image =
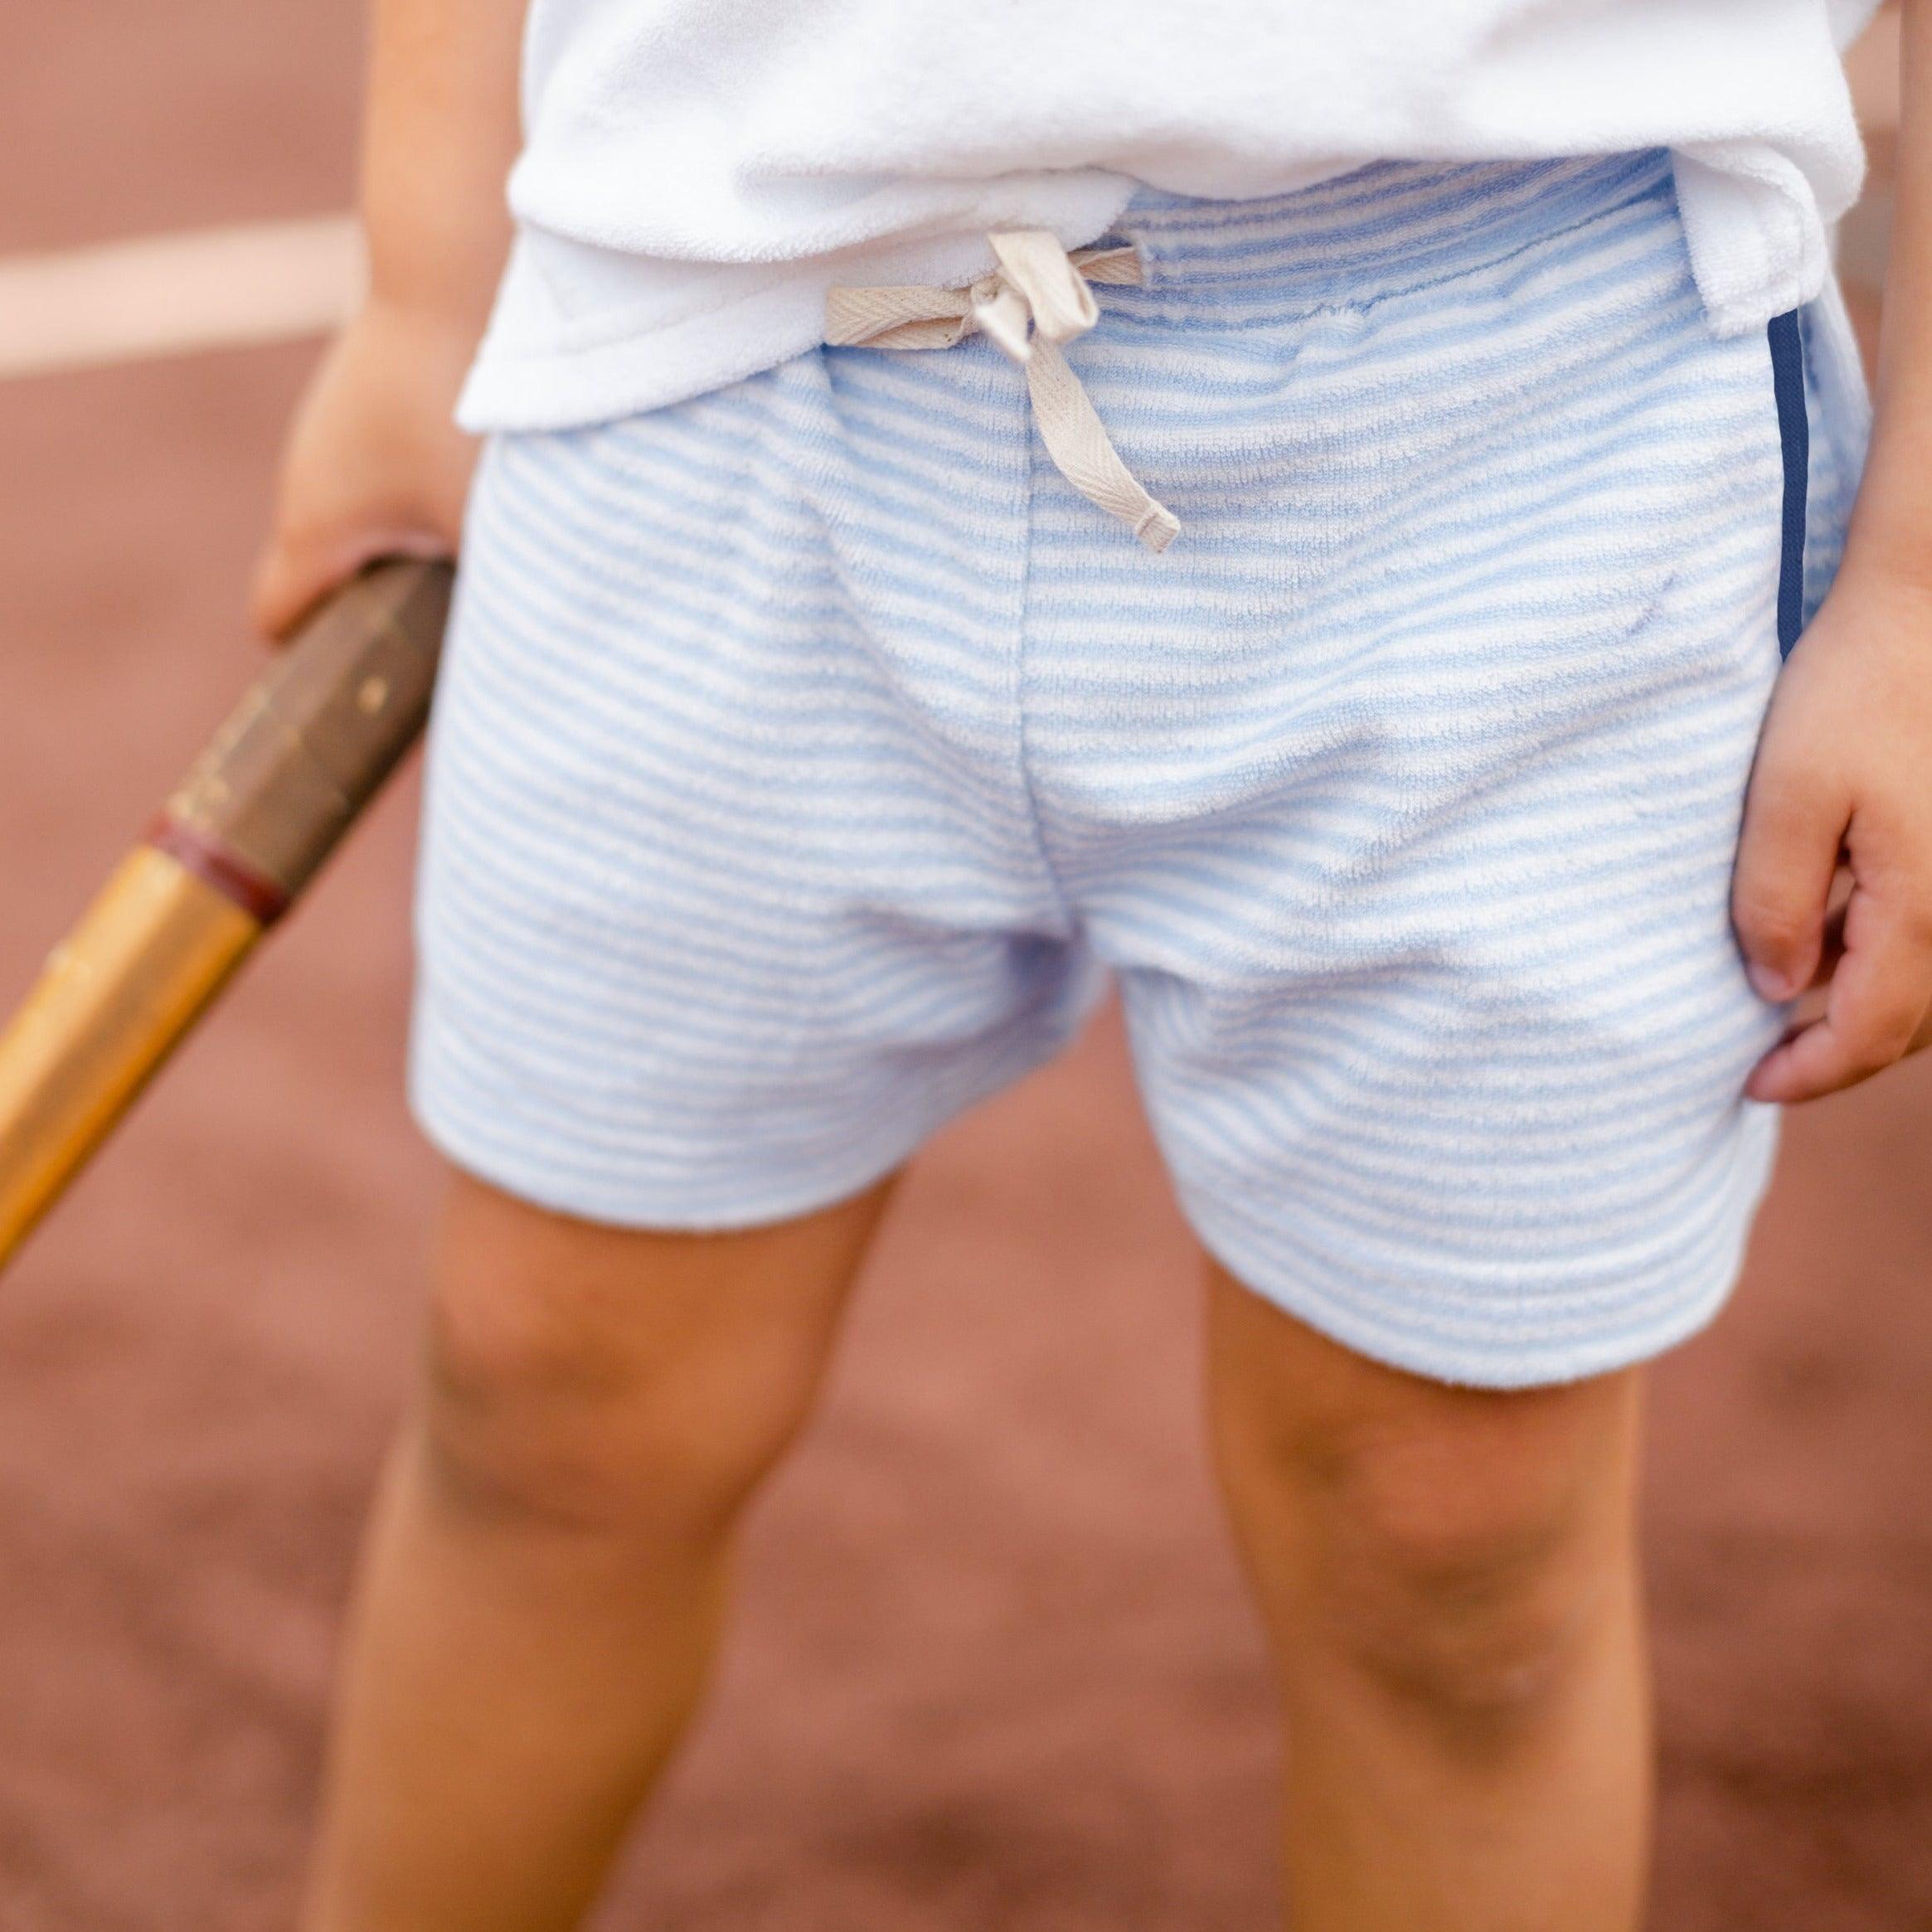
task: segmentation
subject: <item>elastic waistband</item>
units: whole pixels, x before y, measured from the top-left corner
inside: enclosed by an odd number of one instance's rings
[[[1501,261],[1527,246],[1618,211],[1653,203],[1675,209],[1671,154],[1662,148],[1610,156],[1481,163],[1380,163],[1283,196],[1242,201],[1198,200],[1145,188],[1138,191],[1112,232],[1138,245],[1147,269],[1143,287],[1108,291],[1108,308],[1208,323],[1221,318],[1251,326],[1271,310],[1287,317],[1332,303],[1358,303],[1427,286]]]

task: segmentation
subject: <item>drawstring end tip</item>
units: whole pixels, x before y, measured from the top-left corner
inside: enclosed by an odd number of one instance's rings
[[[1163,506],[1155,504],[1134,527],[1134,534],[1149,551],[1157,554],[1165,551],[1179,532],[1181,526],[1177,519]]]

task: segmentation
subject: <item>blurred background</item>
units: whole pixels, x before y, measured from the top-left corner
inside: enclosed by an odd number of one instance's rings
[[[1195,1277],[1108,1019],[1063,1062],[951,1131],[920,1164],[871,1272],[828,1411],[756,1519],[742,1611],[716,1702],[609,1901],[608,1928],[1255,1932],[1271,1925],[1272,1720],[1259,1641],[1218,1522],[1198,1439]],[[0,1288],[0,1924],[10,1932],[254,1932],[288,1922],[353,1536],[409,1364],[434,1174],[401,1103],[415,779],[396,789]],[[257,664],[240,608],[282,424],[313,354],[313,341],[124,360],[143,337],[192,342],[224,301],[273,335],[342,300],[341,233],[327,224],[235,241],[204,231],[337,213],[349,205],[360,10],[245,0],[99,1],[15,12],[0,87],[0,1004],[11,1002]],[[1795,1117],[1745,1286],[1727,1317],[1658,1375],[1650,1531],[1664,1710],[1661,1932],[1926,1932],[1932,1908],[1932,1063]],[[1896,34],[1884,22],[1856,64],[1877,170],[1843,240],[1847,277],[1869,336],[1885,255]],[[48,341],[78,343],[72,293],[85,285],[95,366],[49,371]],[[190,252],[75,256],[100,243],[188,232]]]

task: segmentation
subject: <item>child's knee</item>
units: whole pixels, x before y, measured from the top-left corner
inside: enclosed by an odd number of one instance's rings
[[[1559,1696],[1602,1637],[1605,1616],[1626,1609],[1631,1556],[1627,1539],[1608,1533],[1599,1486],[1614,1481],[1614,1472],[1554,1468],[1535,1458],[1527,1443],[1499,1455],[1492,1449],[1461,1468],[1454,1433],[1365,1448],[1303,1505],[1310,1512],[1303,1633],[1319,1651],[1355,1668],[1379,1690],[1470,1740],[1509,1735]]]
[[[1631,1519],[1633,1403],[1629,1378],[1516,1395],[1446,1390],[1352,1361],[1342,1376],[1308,1379],[1306,1362],[1282,1381],[1222,1402],[1219,1433],[1223,1476],[1293,1695],[1323,1696],[1349,1685],[1395,1705],[1460,1743],[1478,1747],[1517,1735],[1564,1694],[1633,1609],[1634,1561]]]
[[[801,1281],[798,1295],[747,1305],[733,1280],[741,1269],[728,1238],[710,1244],[536,1219],[525,1229],[490,1202],[490,1239],[470,1239],[460,1200],[436,1270],[422,1397],[424,1435],[436,1475],[467,1505],[616,1532],[708,1539],[722,1533],[802,1426],[815,1395],[830,1334],[826,1296]]]

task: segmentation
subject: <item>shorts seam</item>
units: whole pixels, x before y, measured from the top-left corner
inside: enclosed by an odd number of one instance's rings
[[[1727,1306],[1736,1288],[1740,1261],[1712,1270],[1697,1282],[1695,1293],[1682,1293],[1640,1328],[1609,1337],[1586,1330],[1563,1338],[1546,1339],[1499,1323],[1491,1336],[1425,1337],[1394,1325],[1311,1284],[1303,1274],[1261,1262],[1259,1253],[1220,1226],[1209,1229],[1191,1212],[1187,1216],[1200,1246],[1236,1284],[1357,1355],[1405,1372],[1453,1386],[1500,1390],[1560,1386],[1625,1371],[1656,1359],[1711,1325]]]
[[[1034,425],[1029,401],[1021,426],[1024,463],[1022,545],[1014,633],[1012,689],[1015,774],[1024,818],[1033,851],[1070,938],[1077,932],[1080,921],[1057,870],[1050,846],[1031,760],[1028,726],[1028,677],[1033,595],[1034,530],[1037,490]]]
[[[426,1140],[449,1163],[513,1197],[548,1211],[604,1226],[688,1233],[722,1232],[781,1225],[854,1198],[907,1164],[929,1141],[960,1116],[1047,1064],[1062,1050],[1070,1028],[1063,1025],[1017,1033],[983,1061],[938,1109],[920,1109],[917,1119],[884,1134],[852,1134],[833,1155],[816,1163],[795,1163],[780,1182],[770,1167],[731,1171],[742,1177],[735,1185],[701,1187],[695,1163],[675,1182],[641,1187],[633,1181],[587,1181],[556,1155],[559,1143],[555,1135],[514,1130],[507,1142],[477,1131],[431,1065],[427,1051],[434,1021],[420,999],[412,1019],[407,1088],[410,1114]],[[695,1197],[713,1204],[697,1210],[673,1203]]]

